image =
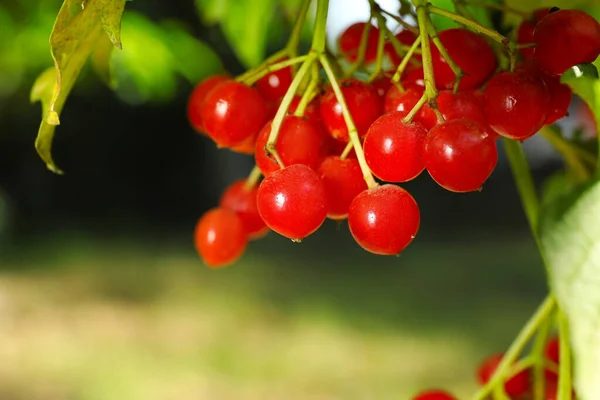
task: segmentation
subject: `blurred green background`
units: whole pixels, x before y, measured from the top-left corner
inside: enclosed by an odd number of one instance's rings
[[[128,3],[123,25],[123,51],[115,53],[111,65],[119,86],[112,92],[89,68],[84,71],[65,107],[55,139],[55,160],[67,173],[63,176],[52,175],[37,157],[33,145],[40,119],[40,105],[29,105],[28,92],[36,76],[51,64],[48,39],[60,0],[4,0],[0,5],[0,350],[0,400],[315,399],[405,399],[424,387],[446,387],[464,398],[475,389],[474,366],[490,352],[503,351],[547,291],[540,259],[528,230],[508,169],[503,159],[481,193],[458,195],[441,190],[426,174],[406,185],[422,207],[422,226],[418,238],[399,258],[368,255],[353,242],[345,223],[327,222],[319,232],[298,245],[273,234],[251,245],[240,263],[217,272],[205,268],[193,250],[192,233],[197,218],[216,203],[226,184],[249,173],[253,159],[221,150],[191,130],[185,118],[185,104],[194,83],[225,68],[235,75],[284,45],[298,1],[176,1],[140,0]],[[560,166],[541,141],[532,141],[528,147],[539,182]],[[341,27],[345,23],[342,2],[332,0],[332,24]]]

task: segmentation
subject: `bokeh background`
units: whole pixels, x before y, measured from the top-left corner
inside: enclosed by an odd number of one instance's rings
[[[66,104],[55,139],[55,160],[67,174],[58,177],[47,170],[32,147],[40,120],[40,105],[29,103],[29,90],[36,76],[51,64],[48,39],[60,0],[3,0],[0,4],[0,400],[102,400],[229,399],[234,400],[319,399],[405,399],[423,387],[445,387],[464,397],[475,389],[474,367],[487,354],[504,350],[547,291],[543,271],[504,158],[482,192],[458,195],[441,190],[426,174],[406,185],[422,207],[422,227],[416,240],[399,258],[368,255],[353,242],[346,225],[330,222],[300,245],[273,234],[251,245],[242,260],[230,268],[211,272],[193,251],[192,232],[198,216],[215,205],[227,184],[248,174],[253,159],[219,149],[189,128],[185,114],[186,100],[195,82],[224,68],[237,75],[284,44],[299,1],[178,1],[140,0],[128,3],[123,25],[123,51],[115,53],[112,63],[120,87],[112,91],[87,67]],[[331,1],[330,43],[344,27],[367,16],[367,1]],[[562,165],[543,140],[531,140],[526,145],[539,183]],[[396,1],[381,2],[394,9]]]

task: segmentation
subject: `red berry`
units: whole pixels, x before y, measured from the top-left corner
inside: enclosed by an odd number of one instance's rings
[[[524,20],[519,26],[517,33],[517,44],[524,45],[534,43],[534,31],[536,26],[535,22]],[[534,52],[534,47],[527,47],[525,48],[520,48],[519,50],[522,56],[528,59],[533,58]]]
[[[439,37],[454,62],[462,69],[465,74],[460,82],[459,89],[466,89],[479,87],[484,81],[492,75],[497,66],[496,56],[487,41],[477,34],[462,28],[453,28],[439,32]],[[432,46],[432,54],[435,80],[438,88],[451,88],[455,80],[455,76],[436,46]]]
[[[254,239],[262,237],[268,232],[268,228],[258,213],[257,202],[257,187],[247,188],[245,179],[241,179],[230,185],[222,195],[219,203],[219,207],[233,211],[237,214],[243,224],[244,228],[250,239]]]
[[[523,73],[503,72],[491,79],[485,90],[485,98],[484,109],[489,126],[502,136],[518,140],[524,140],[534,135],[544,124],[547,117],[549,105],[549,95],[548,90],[543,80],[531,74]]]
[[[408,30],[403,30],[396,34],[395,36],[401,44],[408,46],[412,45],[416,39],[416,35]],[[394,66],[398,66],[401,63],[402,59],[395,50],[391,42],[387,42],[384,47],[385,53],[389,56],[390,60]],[[420,56],[417,55],[412,57],[416,58],[414,59],[420,60]]]
[[[560,10],[549,14],[537,24],[534,35],[536,45],[534,55],[535,62],[543,69],[552,74],[560,75],[571,67],[577,64],[594,62],[600,53],[600,25],[595,18],[582,11],[576,10]]]
[[[512,377],[505,382],[505,391],[510,396],[519,396],[529,391],[530,383],[529,375],[527,370],[523,370]],[[480,366],[477,373],[479,384],[484,385],[490,380],[504,355],[502,354],[496,354],[486,359]]]
[[[227,75],[214,75],[203,80],[193,90],[188,100],[187,113],[188,119],[193,128],[199,133],[204,133],[205,130],[201,113],[202,105],[208,93],[219,84],[230,79]]]
[[[364,191],[355,197],[349,207],[348,220],[350,230],[357,243],[366,250],[372,253],[382,255],[397,255],[414,239],[418,231],[420,223],[420,215],[419,208],[415,200],[406,190],[394,185],[388,184]]]
[[[430,130],[425,139],[424,150],[424,159],[426,168],[433,179],[441,186],[450,191],[457,192],[468,192],[478,190],[491,174],[496,166],[498,157],[496,145],[494,140],[479,123],[469,119],[454,119],[438,125]]]
[[[411,400],[458,400],[448,392],[444,390],[436,389],[431,390],[427,390],[420,393]]]
[[[238,145],[259,132],[266,122],[267,116],[267,105],[257,90],[234,81],[228,81],[222,83],[209,92],[202,105],[201,116],[208,135],[220,146],[231,147]]]
[[[444,117],[446,121],[455,119],[464,118],[472,119],[480,124],[485,128],[489,128],[483,109],[483,105],[473,92],[462,92],[452,93],[452,91],[447,90],[443,90],[439,92],[437,100],[438,108]],[[491,131],[491,129],[487,129],[486,130]]]
[[[309,102],[305,108],[303,116],[311,122],[316,125],[322,123],[319,107],[319,98],[320,97],[316,96]],[[288,114],[294,114],[297,109],[299,104],[301,100],[301,96],[294,96],[292,100],[288,109]]]
[[[560,355],[559,346],[560,348],[559,342],[559,338],[557,337],[553,337],[546,343],[545,354],[547,359],[555,363],[555,364],[559,364]]]
[[[340,82],[340,87],[351,116],[360,136],[364,136],[372,122],[378,118],[382,113],[382,102],[376,90],[370,85],[355,79],[349,79]],[[347,127],[342,112],[342,108],[335,95],[332,88],[328,87],[322,97],[320,104],[320,110],[323,121],[328,133],[333,137],[337,139],[346,141],[349,139]]]
[[[267,74],[256,82],[256,88],[266,101],[278,101],[285,95],[290,86],[293,79],[292,68],[290,67],[285,67]],[[284,61],[287,59],[282,59],[276,62]]]
[[[378,95],[383,99],[390,88],[392,84],[390,78],[385,76],[376,79],[371,82],[371,84],[375,90],[376,90]]]
[[[327,197],[327,217],[336,220],[340,220],[347,217],[349,207],[351,202],[358,194],[367,189],[367,186],[358,162],[356,159],[342,159],[338,156],[329,156],[323,160],[318,170],[321,179],[324,185]]]
[[[544,17],[548,15],[551,8],[547,7],[545,8],[540,8],[533,11],[533,20],[537,23],[539,23]]]
[[[358,57],[358,52],[363,32],[367,24],[362,22],[360,23],[356,23],[348,27],[341,35],[338,42],[340,50],[344,57],[351,62],[355,62]],[[368,32],[367,45],[364,58],[364,62],[367,63],[374,61],[376,59],[377,51],[377,45],[379,37],[379,29],[371,24]]]
[[[548,84],[547,86],[550,97],[550,101],[549,108],[545,122],[546,126],[559,120],[568,115],[568,111],[572,98],[572,90],[568,85],[558,82],[554,84]]]
[[[405,89],[415,88],[419,90],[423,91],[425,86],[424,79],[424,73],[422,67],[418,66],[411,69],[407,69],[404,73],[401,78],[401,83]]]
[[[425,168],[423,157],[423,146],[427,131],[425,127],[419,123],[410,123],[406,124],[402,122],[403,116],[401,112],[396,111],[382,115],[372,124],[364,140],[364,154],[370,169],[379,179],[389,182],[405,182],[416,178]]]
[[[194,237],[196,248],[200,256],[208,267],[221,267],[226,266],[236,261],[243,253],[246,247],[248,239],[246,231],[242,222],[235,212],[221,208],[214,208],[202,216],[196,225]]]
[[[255,152],[255,150],[257,135],[252,135],[254,136],[250,137],[241,143],[235,146],[231,147],[231,150],[237,153],[249,155],[253,155]]]
[[[311,122],[301,117],[286,115],[283,120],[275,147],[284,165],[286,166],[294,164],[304,164],[314,169],[318,168],[321,158],[321,135]],[[265,125],[259,134],[256,143],[255,158],[257,166],[266,177],[273,172],[280,169],[278,163],[267,153],[266,148],[267,142],[272,130],[272,121]]]
[[[257,204],[260,215],[269,228],[285,237],[295,240],[300,240],[308,236],[317,230],[325,220],[327,211],[327,197],[324,186],[316,172],[306,165],[300,164],[295,164],[274,172],[265,178],[260,185],[258,191]]]
[[[397,86],[392,86],[385,97],[384,104],[384,112],[387,113],[395,111],[398,111],[402,117],[406,116],[418,102],[421,98],[424,90],[412,87],[407,89],[403,92],[400,91]],[[424,105],[417,113],[413,120],[415,122],[421,123],[426,129],[430,129],[438,123],[437,117],[432,109],[428,105]]]

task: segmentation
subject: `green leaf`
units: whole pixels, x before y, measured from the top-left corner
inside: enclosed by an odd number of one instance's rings
[[[219,0],[197,0],[196,5],[204,21],[211,23],[219,22],[225,36],[240,60],[248,67],[256,66],[262,62],[265,56],[269,33],[269,26],[274,14],[276,4],[276,0],[239,0],[235,2]]]
[[[43,116],[35,144],[38,153],[52,172],[63,174],[52,158],[52,143],[56,126],[60,124],[59,115],[70,92],[81,70],[92,52],[100,42],[107,32],[112,41],[119,43],[120,20],[123,9],[119,6],[125,0],[88,0],[84,3],[76,0],[65,0],[57,16],[50,38],[51,53],[55,66],[54,82],[51,94],[47,88],[51,80],[51,74],[46,70],[38,79],[34,85],[31,96],[32,100],[41,100],[43,107]]]
[[[570,326],[571,342],[574,355],[574,384],[580,400],[600,400],[600,327],[600,182],[596,181],[560,197],[543,208],[539,230],[541,247],[550,273],[550,285],[559,305],[567,317]]]

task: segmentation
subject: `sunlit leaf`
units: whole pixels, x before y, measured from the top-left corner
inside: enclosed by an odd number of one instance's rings
[[[568,194],[560,197],[543,208],[540,225],[540,240],[544,256],[549,267],[551,288],[570,325],[571,343],[574,355],[574,384],[580,400],[600,400],[600,327],[600,182],[596,181]]]
[[[40,156],[52,172],[63,173],[56,165],[52,157],[52,144],[55,128],[60,123],[59,115],[70,92],[77,78],[87,59],[103,37],[108,31],[110,39],[119,42],[120,19],[123,9],[118,5],[124,0],[88,0],[84,3],[76,0],[65,0],[58,14],[51,34],[50,41],[51,54],[55,64],[55,83],[50,97],[39,98],[43,103],[48,103],[43,107],[44,113],[35,145]],[[43,81],[48,80],[49,73],[45,72],[41,81],[36,82],[39,86],[44,86]],[[48,94],[47,92],[36,89],[36,93]]]
[[[99,40],[93,52],[91,60],[92,60],[92,65],[97,75],[106,85],[112,89],[116,89],[118,83],[112,69],[111,57],[115,48],[112,42],[108,36],[102,36]]]

